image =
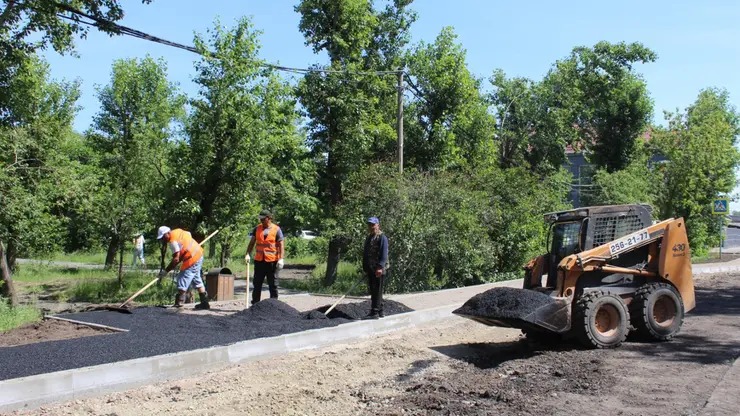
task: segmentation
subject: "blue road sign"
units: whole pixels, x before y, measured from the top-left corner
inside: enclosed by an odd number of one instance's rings
[[[729,204],[727,198],[718,198],[713,201],[712,213],[716,215],[722,215],[729,214]]]

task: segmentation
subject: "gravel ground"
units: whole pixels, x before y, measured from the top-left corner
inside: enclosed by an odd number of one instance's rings
[[[87,312],[63,316],[75,320],[106,325],[131,330],[126,333],[117,333],[101,337],[90,337],[44,342],[13,347],[0,348],[0,380],[10,379],[44,373],[176,352],[229,344],[240,341],[264,337],[269,337],[319,328],[339,325],[351,321],[343,318],[327,319],[307,319],[297,310],[279,300],[267,299],[247,309],[229,316],[206,315],[202,316],[180,313],[176,310],[156,307],[137,308],[130,314],[108,311]],[[388,301],[387,314],[406,312],[408,308]],[[369,303],[351,309],[357,311],[364,307],[365,315],[369,309]]]
[[[549,346],[522,340],[516,330],[489,327],[461,318],[455,318],[367,340],[281,356],[179,380],[159,383],[133,390],[51,406],[22,414],[55,415],[107,415],[128,416],[197,414],[202,415],[305,415],[310,414],[353,415],[363,414],[448,415],[468,414],[477,415],[699,415],[740,352],[740,275],[714,275],[697,280],[697,308],[688,314],[682,331],[673,342],[656,344],[628,342],[618,349],[607,351],[582,350],[570,344]]]

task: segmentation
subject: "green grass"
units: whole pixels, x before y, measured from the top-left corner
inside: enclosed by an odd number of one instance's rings
[[[42,316],[40,310],[34,307],[25,305],[12,308],[8,305],[6,300],[0,297],[0,332],[15,328],[27,323],[36,322],[40,320]]]
[[[132,272],[124,274],[122,289],[119,285],[116,277],[108,278],[86,279],[70,287],[64,294],[69,301],[76,302],[107,303],[119,303],[124,301],[156,277],[150,274]],[[153,285],[138,297],[134,301],[140,304],[157,305],[170,304],[174,302],[174,297],[177,290],[175,284],[171,279],[165,278],[162,283]]]
[[[285,280],[280,283],[283,287],[290,289],[315,293],[338,294],[344,294],[361,278],[361,272],[355,264],[344,262],[340,262],[337,273],[337,278],[335,282],[332,286],[326,287],[322,284],[326,270],[326,263],[322,263],[316,266],[309,279],[299,280]],[[363,296],[367,294],[367,287],[361,281],[349,294],[353,296]]]
[[[13,276],[14,281],[25,283],[44,283],[61,281],[76,280],[117,276],[116,271],[107,271],[100,269],[67,268],[40,264],[26,264],[19,265],[16,272]]]

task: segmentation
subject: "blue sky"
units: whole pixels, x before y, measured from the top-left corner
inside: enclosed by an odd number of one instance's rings
[[[600,41],[639,41],[657,52],[659,61],[638,67],[643,74],[655,104],[655,122],[663,122],[663,110],[683,109],[694,101],[701,88],[715,86],[727,88],[735,105],[740,101],[740,32],[740,2],[730,0],[618,1],[533,1],[507,2],[492,0],[417,0],[412,6],[419,18],[412,28],[413,41],[432,41],[444,26],[453,26],[467,52],[469,67],[477,76],[488,78],[494,68],[501,68],[509,75],[541,79],[555,60],[567,56],[574,46],[591,46]],[[262,57],[271,62],[297,67],[304,67],[324,60],[305,45],[298,28],[299,15],[292,10],[298,0],[259,1],[255,0],[155,0],[147,7],[136,0],[125,0],[126,15],[121,24],[180,43],[192,44],[193,32],[205,33],[217,16],[228,26],[239,16],[251,16],[256,28],[262,30]],[[98,107],[94,86],[108,83],[112,63],[115,59],[147,56],[162,57],[168,62],[170,79],[178,83],[183,92],[192,95],[197,91],[191,81],[196,54],[129,37],[112,37],[91,31],[87,39],[77,41],[79,58],[47,53],[53,78],[82,79],[81,109],[74,126],[80,132],[88,128]]]

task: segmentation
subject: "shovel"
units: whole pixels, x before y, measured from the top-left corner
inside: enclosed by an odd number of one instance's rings
[[[350,293],[354,290],[357,285],[364,280],[364,276],[361,277],[361,278],[356,281],[354,285],[327,310],[324,314],[328,317],[329,313]]]
[[[124,302],[118,307],[106,307],[106,309],[126,313],[132,313],[128,307],[126,306],[142,293],[157,282],[160,278],[158,277],[154,279]],[[198,244],[201,246],[212,237],[217,234],[220,230],[216,230],[208,236],[201,242]]]

